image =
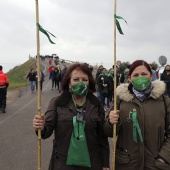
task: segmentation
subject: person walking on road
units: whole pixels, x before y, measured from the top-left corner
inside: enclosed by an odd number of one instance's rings
[[[56,68],[52,67],[52,71],[50,73],[50,78],[52,82],[52,89],[50,90],[53,90],[54,86],[56,88],[55,73],[56,75],[55,70],[55,69]]]
[[[44,116],[35,115],[33,121],[33,127],[36,131],[41,128],[41,136],[44,140],[49,137],[54,133],[55,138],[54,138],[52,155],[49,167],[49,170],[109,170],[109,148],[108,139],[104,133],[103,127],[105,120],[105,113],[102,105],[100,101],[93,93],[95,90],[95,82],[91,72],[86,64],[77,63],[70,66],[67,71],[65,76],[62,82],[62,87],[63,93],[58,97],[53,98],[49,104],[48,108]]]
[[[166,90],[165,94],[170,97],[170,65],[167,65],[164,70],[161,76],[161,80],[165,82],[166,84]]]
[[[105,99],[107,99],[109,95],[109,90],[110,86],[108,77],[107,72],[105,68],[102,68],[101,70],[101,74],[98,76],[97,81],[98,88],[100,99],[104,107],[105,107],[106,103],[105,105]],[[106,108],[109,109],[110,107],[110,105],[108,101]]]
[[[40,89],[42,92],[43,84],[45,76],[43,72],[44,71],[40,71]],[[35,72],[36,74],[36,91],[38,88],[38,78],[37,71]]]
[[[55,88],[55,90],[57,85],[59,92],[61,92],[61,88],[60,90],[61,86],[60,88],[61,83],[60,85],[61,79],[61,73],[60,72],[57,68],[53,68],[53,71],[51,73],[52,87],[51,91],[52,90]]]
[[[152,74],[152,81],[158,80],[157,79],[156,73],[155,69],[154,69],[152,64],[149,64],[151,68]]]
[[[110,109],[110,101],[111,103],[114,96],[114,92],[113,94],[114,90],[114,79],[113,74],[114,76],[114,71],[111,67],[111,69],[109,69],[108,74],[108,81],[109,87],[108,91],[107,106],[109,106]]]
[[[164,95],[165,87],[165,83],[159,80],[152,81],[152,72],[149,64],[142,60],[137,60],[130,66],[129,73],[129,83],[122,84],[117,87],[116,94],[119,100],[118,103],[118,110],[114,111],[111,111],[107,120],[104,127],[106,135],[111,137],[113,134],[113,130],[112,125],[116,123],[117,129],[117,133],[116,156],[116,170],[170,170],[170,99]]]
[[[26,78],[28,79],[29,77],[30,84],[30,88],[32,93],[33,93],[35,89],[36,79],[36,73],[34,68],[32,68],[28,74]]]
[[[56,78],[58,90],[60,94],[61,92],[61,69],[60,68],[56,68],[57,70],[57,72],[55,73],[57,73],[55,78]]]
[[[6,107],[6,101],[7,89],[9,85],[9,80],[6,74],[4,74],[2,70],[3,70],[3,68],[0,64],[0,109],[2,109],[2,113],[6,113],[6,109],[5,111]]]
[[[51,64],[48,69],[49,75],[49,79],[51,79],[51,73],[53,70],[53,66]]]

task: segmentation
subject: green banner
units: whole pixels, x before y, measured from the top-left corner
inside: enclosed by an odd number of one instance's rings
[[[115,13],[114,18],[116,18],[116,25],[119,32],[119,33],[124,35],[119,22],[118,19],[123,19],[126,23],[127,25],[127,22],[123,17],[119,16],[118,17]]]
[[[39,31],[40,31],[45,34],[48,38],[50,42],[50,43],[55,44],[50,38],[49,34],[56,38],[53,34],[48,31],[44,29],[43,28],[39,23],[36,23],[36,24],[39,29]]]

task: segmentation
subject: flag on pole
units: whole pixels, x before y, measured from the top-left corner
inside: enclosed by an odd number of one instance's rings
[[[119,33],[124,35],[119,22],[118,19],[123,19],[126,23],[127,25],[127,22],[123,17],[119,16],[118,17],[115,13],[114,18],[116,18],[116,25],[119,32]]]
[[[51,39],[49,35],[49,34],[56,38],[53,34],[46,30],[38,23],[36,23],[36,24],[39,29],[39,31],[40,31],[45,34],[48,38],[50,42],[50,43],[55,44]]]

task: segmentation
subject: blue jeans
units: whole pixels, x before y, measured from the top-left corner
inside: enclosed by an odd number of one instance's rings
[[[105,97],[103,95],[103,90],[99,88],[98,90],[99,94],[99,98],[103,105],[104,107],[105,103]]]
[[[34,92],[35,86],[35,81],[30,81],[30,84],[31,92]]]

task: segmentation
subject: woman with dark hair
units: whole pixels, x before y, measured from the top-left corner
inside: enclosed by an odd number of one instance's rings
[[[42,91],[44,80],[45,76],[43,71],[40,71],[40,90]],[[36,77],[36,90],[38,90],[38,76],[37,71],[35,71]]]
[[[97,82],[98,76],[102,73],[103,65],[100,65],[98,68],[96,75],[96,82]],[[96,85],[96,91],[98,99],[102,98],[101,97],[99,93],[99,89],[97,84]]]
[[[107,74],[107,72],[105,68],[102,68],[101,70],[101,74],[99,75],[97,80],[98,90],[100,98],[99,98],[102,102],[103,106],[105,106],[105,98],[106,100],[109,96],[110,85],[109,78]],[[107,105],[106,109],[107,108],[108,109],[110,108],[110,104],[108,100]]]
[[[96,81],[98,77],[101,73],[103,68],[103,65],[100,65],[98,68],[96,75]]]
[[[101,103],[93,93],[95,90],[95,82],[89,67],[85,64],[76,63],[70,66],[62,82],[62,87],[63,93],[58,97],[52,99],[45,114],[40,116],[36,115],[33,120],[33,126],[35,130],[42,129],[42,138],[45,139],[51,136],[54,130],[55,136],[52,155],[49,167],[49,170],[109,170],[109,148],[108,139],[104,133],[103,126],[105,119],[105,113]]]
[[[110,106],[110,101],[111,103],[114,96],[113,92],[114,90],[114,79],[113,74],[114,76],[114,71],[111,67],[108,72],[108,76],[107,74],[109,83],[109,88],[107,102],[107,106]]]
[[[169,96],[170,98],[170,65],[167,65],[164,70],[161,76],[161,80],[165,82],[166,86],[166,90],[165,94]]]
[[[170,99],[166,96],[164,96],[165,86],[164,82],[157,80],[151,82],[152,78],[152,72],[149,64],[142,60],[138,60],[131,64],[129,71],[129,83],[122,84],[117,87],[116,94],[118,98],[118,110],[110,112],[104,128],[105,132],[108,136],[112,136],[113,132],[112,124],[116,124],[117,128],[116,161],[116,170],[159,170],[157,169],[166,170],[170,170]]]
[[[27,76],[26,77],[27,80],[29,77],[30,84],[30,88],[32,93],[33,93],[35,89],[36,79],[36,73],[34,68],[31,68],[31,69]]]

